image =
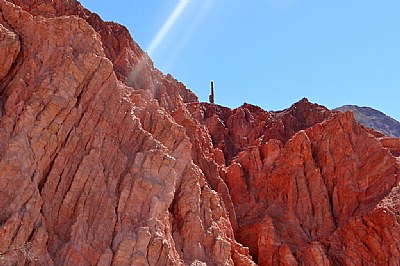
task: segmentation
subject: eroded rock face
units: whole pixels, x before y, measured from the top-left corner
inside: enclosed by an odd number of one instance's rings
[[[194,96],[170,76],[165,76],[147,64],[142,77],[151,74],[139,87],[132,82],[121,83],[118,78],[123,77],[130,69],[118,63],[123,54],[133,62],[142,55],[129,35],[112,33],[123,27],[105,23],[73,1],[15,1],[15,5],[8,1],[0,1],[2,47],[1,54],[2,96],[4,113],[1,118],[0,197],[1,201],[0,258],[2,263],[18,264],[31,263],[41,265],[187,265],[193,262],[214,265],[253,264],[246,248],[235,241],[229,215],[219,194],[211,188],[204,173],[191,159],[192,146],[184,128],[176,123],[167,111],[184,105],[184,101],[195,101]],[[20,49],[24,54],[17,60]]]
[[[170,75],[166,76],[154,68],[152,62],[133,40],[122,25],[105,22],[73,0],[0,1],[0,265],[255,265],[349,265],[355,264],[394,265],[399,261],[399,209],[398,166],[399,144],[397,139],[387,138],[357,124],[350,113],[334,114],[324,107],[311,103],[304,99],[282,112],[267,112],[258,107],[247,104],[233,110],[213,104],[199,103],[196,96]]]
[[[238,227],[236,237],[239,242],[250,248],[250,253],[260,265],[296,264],[311,265],[350,264],[351,260],[345,260],[343,255],[330,250],[332,244],[343,247],[342,242],[351,240],[332,236],[353,229],[348,226],[355,220],[372,215],[379,204],[397,184],[399,168],[396,158],[398,147],[397,139],[389,138],[382,138],[373,131],[357,124],[351,113],[335,114],[320,106],[310,103],[305,98],[288,109],[277,113],[268,113],[250,105],[245,105],[235,110],[204,104],[200,108],[202,115],[195,116],[197,120],[206,125],[213,139],[214,144],[222,149],[228,162],[224,177],[234,206]],[[378,265],[389,260],[395,261],[398,257],[388,254],[384,256],[380,255],[380,259],[370,260],[365,256],[357,261],[364,263],[372,261]],[[353,243],[362,240],[354,238]],[[366,226],[365,230],[373,230]]]
[[[20,44],[17,35],[10,30],[6,28],[3,24],[0,24],[0,57],[2,61],[0,63],[0,80],[4,79],[9,72],[13,65],[20,50]]]

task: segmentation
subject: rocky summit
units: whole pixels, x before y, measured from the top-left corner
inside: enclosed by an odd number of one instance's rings
[[[383,113],[370,107],[360,107],[356,105],[345,105],[340,107],[334,109],[334,110],[344,112],[348,111],[352,111],[357,122],[358,122],[366,126],[374,129],[386,135],[395,137],[400,138],[400,122],[399,122]]]
[[[0,265],[290,265],[400,265],[400,204],[399,167],[400,141],[358,124],[350,112],[338,113],[304,99],[281,112],[268,112],[249,104],[233,109],[198,101],[197,97],[180,82],[154,68],[152,61],[131,38],[126,28],[115,23],[105,22],[73,0],[0,0]]]

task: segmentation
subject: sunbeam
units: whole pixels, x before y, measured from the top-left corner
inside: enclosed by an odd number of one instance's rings
[[[179,2],[173,11],[164,24],[155,37],[152,41],[147,51],[148,54],[151,55],[161,42],[165,36],[182,13],[186,7],[189,2],[189,0],[180,0]]]
[[[186,29],[186,31],[184,35],[180,37],[179,41],[172,51],[170,51],[169,55],[164,65],[164,70],[168,70],[174,63],[174,62],[180,53],[190,40],[197,28],[205,17],[212,6],[214,2],[213,0],[203,0],[200,7],[197,10],[195,17],[191,20],[191,24]]]
[[[147,55],[151,56],[151,55],[156,49],[162,41],[168,32],[182,13],[186,7],[190,0],[179,0],[179,2],[176,6],[171,14],[158,32],[155,37],[150,44],[147,50]],[[142,86],[141,77],[149,68],[149,56],[145,56],[140,58],[133,68],[131,72],[128,77],[128,81],[130,85],[139,90]]]

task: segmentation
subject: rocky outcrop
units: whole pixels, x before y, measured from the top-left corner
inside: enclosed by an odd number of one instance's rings
[[[0,196],[1,200],[0,259],[3,264],[74,265],[177,265],[205,262],[209,265],[252,265],[248,250],[235,241],[229,215],[219,194],[212,189],[204,173],[191,159],[191,145],[184,128],[176,123],[168,112],[196,98],[171,76],[164,76],[143,59],[134,60],[143,56],[127,33],[113,34],[123,27],[105,23],[73,1],[44,1],[39,4],[35,1],[0,1],[2,44],[6,57],[2,62],[1,97],[4,103],[1,121]],[[138,70],[144,80],[131,83],[119,67],[128,72],[133,71],[120,65],[121,61],[143,65],[147,68]]]
[[[357,124],[350,113],[336,114],[305,99],[280,112],[267,112],[248,103],[234,110],[214,104],[199,103],[196,96],[170,75],[166,76],[154,68],[150,59],[136,44],[123,26],[102,20],[73,0],[13,1],[0,0],[0,235],[0,265],[255,265],[349,265],[355,264],[394,265],[399,261],[399,215],[398,158],[400,147],[397,139],[386,137]]]
[[[379,139],[383,147],[387,148],[392,154],[393,156],[400,157],[400,139],[398,138],[389,137],[385,136],[386,137],[380,137]]]
[[[384,199],[397,184],[398,165],[395,157],[392,156],[395,144],[390,145],[389,139],[378,139],[362,126],[356,123],[351,113],[335,114],[320,106],[314,105],[303,99],[289,109],[275,113],[268,113],[247,104],[233,111],[223,108],[217,109],[213,115],[205,115],[200,119],[209,129],[211,135],[216,143],[236,143],[235,147],[224,146],[225,151],[232,151],[230,163],[226,169],[224,179],[230,192],[238,222],[237,240],[250,248],[250,253],[260,265],[297,264],[311,265],[350,264],[343,254],[336,250],[330,251],[332,245],[343,247],[345,240],[336,235],[355,229],[349,226],[362,217],[369,217],[375,213]],[[399,258],[388,254],[374,261],[377,265],[390,260],[394,261]],[[238,143],[230,140],[241,135],[247,142]],[[203,103],[204,114],[214,107]],[[361,262],[365,263],[371,260],[357,258]],[[361,240],[355,236],[353,240],[354,244]],[[230,125],[246,125],[241,128]],[[372,230],[369,225],[364,230]],[[238,113],[246,114],[238,117]]]

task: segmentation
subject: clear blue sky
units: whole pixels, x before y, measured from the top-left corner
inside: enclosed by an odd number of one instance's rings
[[[252,1],[234,0],[130,0],[112,1],[101,0],[93,1],[85,0],[80,2],[90,10],[97,13],[105,20],[118,22],[126,26],[134,39],[143,49],[148,51],[156,66],[165,73],[170,73],[198,95],[201,101],[208,101],[210,79],[215,81],[216,103],[234,108],[246,102],[260,106],[267,110],[278,110],[286,108],[303,97],[307,97],[311,101],[333,108],[346,104],[353,104],[372,107],[382,111],[400,121],[400,0],[394,0],[256,0]],[[156,37],[164,25],[164,31]]]

